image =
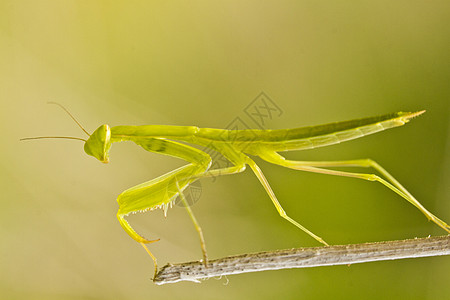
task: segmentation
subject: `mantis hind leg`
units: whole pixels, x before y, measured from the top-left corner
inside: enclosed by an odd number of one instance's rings
[[[311,172],[333,175],[349,177],[362,179],[370,181],[378,182],[382,184],[399,195],[417,208],[430,220],[445,230],[450,233],[450,226],[431,213],[400,184],[396,179],[377,163],[370,159],[345,160],[343,161],[299,161],[287,160],[282,156],[275,152],[271,152],[260,155],[261,158],[269,162],[293,169]],[[374,174],[368,173],[358,173],[325,169],[325,167],[371,167],[383,176],[384,178]]]
[[[282,217],[315,239],[319,242],[327,246],[329,245],[320,237],[316,235],[294,220],[288,216],[277,199],[267,180],[263,174],[261,170],[254,161],[249,159],[248,163],[251,168],[265,189],[276,208],[281,217]]]

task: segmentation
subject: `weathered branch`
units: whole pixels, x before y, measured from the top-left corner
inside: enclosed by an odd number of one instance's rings
[[[175,264],[169,264],[163,267],[157,274],[154,281],[158,285],[183,281],[193,281],[197,282],[201,279],[219,276],[280,269],[353,264],[375,261],[445,255],[450,255],[450,235],[444,236],[395,241],[322,247],[290,249],[232,256],[208,261],[207,269],[200,261]]]

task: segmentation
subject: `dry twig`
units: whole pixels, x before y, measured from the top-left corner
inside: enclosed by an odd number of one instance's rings
[[[201,279],[220,276],[260,271],[335,265],[351,264],[375,261],[445,255],[450,255],[450,235],[444,236],[395,241],[322,247],[290,249],[232,256],[208,261],[208,268],[204,266],[201,261],[176,264],[169,264],[163,267],[157,274],[154,281],[158,285],[183,281],[193,281],[197,282]]]

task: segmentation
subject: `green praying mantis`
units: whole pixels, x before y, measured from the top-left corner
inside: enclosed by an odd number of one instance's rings
[[[312,237],[323,245],[329,246],[324,240],[288,216],[282,207],[260,168],[250,156],[256,156],[268,162],[288,168],[303,171],[362,179],[380,183],[399,195],[417,208],[431,221],[450,233],[450,226],[430,212],[391,175],[372,159],[360,159],[337,161],[298,161],[286,159],[279,152],[309,149],[331,145],[361,137],[391,128],[401,126],[425,112],[401,112],[322,125],[280,130],[231,130],[185,126],[147,125],[139,126],[117,126],[111,127],[105,124],[97,128],[92,134],[88,133],[66,108],[59,104],[52,102],[63,108],[85,133],[89,136],[87,140],[75,137],[62,137],[58,136],[25,138],[21,140],[52,138],[64,138],[84,141],[84,152],[104,163],[109,163],[109,150],[114,142],[131,141],[148,151],[176,157],[189,163],[161,176],[126,190],[118,196],[119,209],[117,215],[120,224],[130,237],[142,245],[153,260],[156,274],[158,269],[156,258],[145,245],[159,240],[150,240],[137,233],[124,218],[132,213],[151,211],[157,209],[163,209],[165,214],[179,196],[186,208],[199,235],[204,264],[207,266],[207,253],[202,231],[182,192],[192,183],[201,178],[242,173],[248,165],[264,188],[280,216]],[[212,160],[209,154],[187,144],[192,144],[211,149],[218,152],[231,162],[231,167],[211,169]],[[332,167],[369,167],[378,172],[381,176],[371,173],[359,173],[333,170]]]

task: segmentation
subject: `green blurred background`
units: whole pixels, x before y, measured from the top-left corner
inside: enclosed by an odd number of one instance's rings
[[[113,125],[166,124],[225,128],[235,117],[245,118],[244,108],[263,90],[284,112],[267,123],[268,128],[298,127],[401,111],[427,110],[426,114],[405,126],[340,145],[289,154],[290,158],[305,160],[331,160],[373,157],[403,183],[424,205],[446,221],[450,221],[449,181],[450,1],[174,1],[0,1],[0,92],[2,137],[0,235],[0,294],[2,299],[176,299],[324,299],[384,299],[450,299],[450,257],[439,257],[344,266],[262,272],[194,283],[154,286],[150,280],[153,264],[143,249],[126,235],[116,220],[116,196],[127,188],[183,165],[179,160],[147,153],[130,142],[113,145],[110,164],[105,165],[84,154],[81,142],[56,140],[19,142],[20,137],[47,135],[84,136],[62,110],[45,102],[54,100],[66,106],[90,132],[102,123]],[[446,234],[407,202],[380,185],[346,178],[297,172],[258,161],[288,214],[332,244],[358,243]],[[248,170],[242,174],[202,182],[202,196],[193,208],[204,230],[210,257],[304,246],[319,246],[315,241],[279,217],[256,177]],[[201,258],[197,236],[184,209],[175,206],[164,219],[162,211],[133,216],[130,220],[141,233],[162,240],[150,247],[161,263],[190,261]]]

